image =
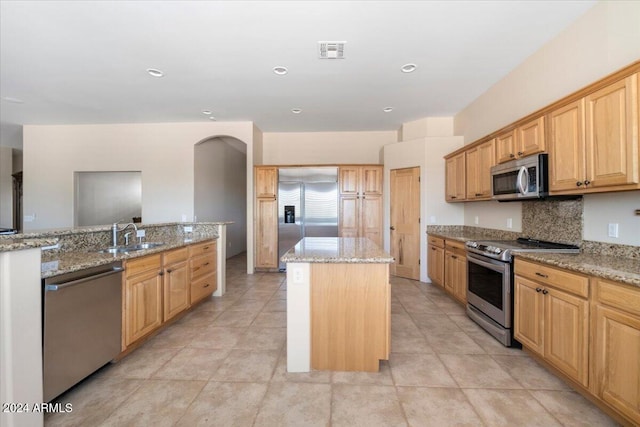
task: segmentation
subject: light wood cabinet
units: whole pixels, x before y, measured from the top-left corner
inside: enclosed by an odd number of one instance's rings
[[[516,158],[520,158],[539,153],[546,152],[545,123],[544,115],[538,118],[519,126],[516,130]]]
[[[189,247],[189,263],[190,285],[190,304],[194,304],[204,298],[211,295],[217,288],[217,244],[214,240],[194,245]]]
[[[436,237],[430,236],[428,238],[428,248],[427,259],[428,275],[432,283],[444,287],[445,263],[444,239]]]
[[[495,138],[497,163],[501,163],[515,159],[516,146],[515,137],[515,130],[512,130],[499,135]]]
[[[466,151],[466,196],[467,200],[471,200],[490,199],[492,195],[491,192],[491,179],[490,168],[496,164],[495,147],[495,138],[484,143],[474,147]]]
[[[462,152],[452,157],[446,159],[445,167],[446,171],[446,201],[453,202],[462,201],[466,200],[466,153]]]
[[[594,92],[579,100],[553,111],[548,115],[551,122],[549,133],[550,137],[549,144],[550,191],[554,194],[577,194],[634,189],[640,188],[640,160],[638,136],[638,74],[634,74],[613,84]]]
[[[383,212],[382,185],[383,167],[379,165],[353,166],[339,166],[339,179],[338,186],[340,191],[339,198],[339,228],[338,233],[340,237],[367,237],[378,245],[382,247],[382,234]]]
[[[588,339],[589,327],[588,278],[585,276],[527,261],[515,260],[514,337],[526,347],[542,356],[545,360],[585,387],[588,387]]]
[[[637,425],[640,423],[640,289],[601,279],[594,279],[594,302],[592,306],[593,330],[592,336],[593,384],[592,390],[595,395]]]
[[[127,346],[161,326],[163,320],[162,297],[162,256],[158,254],[127,261],[125,266],[124,331],[124,341]]]
[[[278,268],[278,210],[277,195],[278,175],[277,168],[273,167],[255,167],[254,171],[255,181],[254,185],[256,197],[254,202],[255,260],[255,267],[261,269],[274,269]]]
[[[166,252],[163,256],[163,293],[164,297],[163,308],[163,320],[167,321],[188,308],[190,306],[189,287],[189,278],[187,265],[188,255],[188,248],[181,248]]]
[[[445,290],[461,302],[466,305],[467,275],[466,251],[462,242],[452,241],[445,241],[445,255],[444,284]]]

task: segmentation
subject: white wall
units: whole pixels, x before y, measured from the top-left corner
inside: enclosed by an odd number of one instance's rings
[[[455,135],[464,135],[465,143],[470,143],[543,107],[640,59],[640,1],[602,1],[592,8],[559,35],[549,42],[467,107],[454,117]],[[591,240],[614,242],[603,233],[611,217],[620,209],[628,212],[633,203],[629,201],[632,195],[622,192],[603,196],[608,203],[599,203],[600,196],[586,196],[584,206],[584,239]],[[515,224],[517,205],[489,204],[476,202],[465,204],[465,225],[473,225],[474,216],[480,216],[480,226],[483,226],[483,218],[487,217],[487,227],[505,229],[507,218],[514,217],[514,231],[518,231]],[[630,234],[624,240],[627,244],[640,245],[640,233]],[[625,217],[618,220],[627,227],[634,225],[633,220]],[[618,238],[614,243],[624,243],[622,238]]]
[[[640,246],[640,217],[634,214],[635,210],[640,209],[640,190],[626,192],[585,195],[583,200],[584,206],[584,230],[583,239],[588,240],[619,244]],[[608,237],[608,223],[619,223],[619,238]]]
[[[427,137],[385,145],[384,150],[384,200],[383,204],[384,214],[384,244],[385,250],[390,251],[390,170],[411,167],[420,167],[421,186],[420,190],[421,196],[420,214],[421,218],[420,231],[420,257],[421,261],[420,280],[424,282],[429,281],[427,274],[426,228],[427,224],[455,225],[462,225],[464,218],[464,205],[445,203],[445,193],[444,180],[445,174],[443,156],[448,153],[462,146],[462,137]]]
[[[194,211],[198,221],[233,221],[235,223],[227,226],[227,257],[231,257],[245,251],[247,238],[246,231],[246,153],[226,142],[221,138],[213,138],[196,145],[194,156]]]
[[[13,170],[13,149],[8,147],[0,146],[0,228],[13,228],[13,214],[12,210],[13,206],[13,180],[12,176]]]
[[[35,215],[35,222],[24,222],[25,230],[70,227],[73,223],[73,171],[142,170],[142,214],[144,222],[162,222],[181,221],[183,213],[191,221],[194,214],[194,145],[205,139],[220,135],[229,135],[247,143],[248,152],[252,152],[253,127],[251,122],[176,123],[140,124],[37,126],[24,126],[24,215]],[[247,196],[248,206],[253,196]]]
[[[397,141],[397,131],[372,131],[370,132],[302,132],[280,133],[263,133],[263,164],[278,165],[342,164],[378,164],[381,160],[381,151],[383,146]]]

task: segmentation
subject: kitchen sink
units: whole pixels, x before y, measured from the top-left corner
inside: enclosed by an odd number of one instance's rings
[[[143,250],[152,249],[166,244],[162,242],[147,242],[125,246],[120,246],[110,247],[96,251],[102,253],[106,253],[117,254],[133,252]]]

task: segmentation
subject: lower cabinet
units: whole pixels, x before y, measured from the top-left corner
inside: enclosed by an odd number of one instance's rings
[[[592,392],[600,399],[630,420],[636,425],[640,424],[640,289],[604,280],[595,279],[594,291],[593,317],[592,373],[593,377]]]
[[[440,286],[444,286],[445,260],[444,239],[436,237],[429,236],[428,239],[427,267],[428,271],[428,275],[432,283]]]
[[[124,339],[126,347],[159,327],[163,323],[162,292],[162,271],[161,264],[162,256],[158,254],[126,261],[126,265],[124,309]]]
[[[186,247],[128,260],[125,264],[125,276],[123,306],[123,349],[139,340],[160,327],[166,322],[188,309],[193,304],[212,294],[217,288],[217,258],[216,241],[207,241]]]
[[[538,354],[565,374],[584,386],[588,387],[589,304],[587,299],[589,286],[587,277],[516,259],[515,273],[514,324],[514,337],[526,347]],[[566,275],[572,275],[572,279],[567,280]],[[555,280],[562,276],[564,280]]]
[[[447,291],[458,300],[466,305],[467,277],[467,272],[466,251],[463,243],[456,241],[446,241],[445,246],[444,286]]]

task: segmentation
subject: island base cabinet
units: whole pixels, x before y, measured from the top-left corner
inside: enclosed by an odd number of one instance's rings
[[[310,272],[311,290],[311,368],[319,370],[348,371],[364,371],[375,372],[379,371],[379,361],[389,359],[390,313],[390,292],[388,264],[312,264]]]
[[[162,304],[162,277],[160,273],[159,256],[157,267],[135,275],[128,277],[125,282],[125,345],[127,346],[156,329],[162,324],[162,317],[163,313]]]

